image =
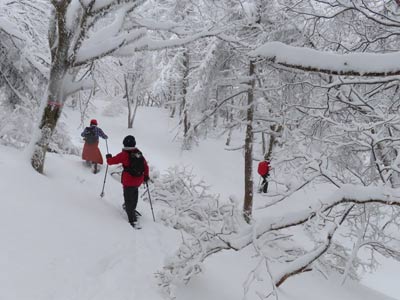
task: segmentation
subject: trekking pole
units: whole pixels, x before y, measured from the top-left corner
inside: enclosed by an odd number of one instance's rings
[[[108,163],[106,167],[106,171],[105,173],[103,185],[101,194],[100,195],[101,199],[104,195],[104,191],[106,180],[106,178],[108,170]]]
[[[106,171],[105,173],[103,185],[101,194],[100,195],[101,199],[104,195],[104,191],[106,180],[106,178],[108,170],[108,163],[106,167]],[[109,153],[107,139],[105,139],[106,142],[107,154]]]
[[[151,208],[153,219],[154,223],[155,222],[155,218],[153,208],[150,194],[149,189],[149,187],[147,181],[144,183],[146,184],[147,190],[149,196],[149,200]]]
[[[107,139],[105,139],[106,144],[107,154],[109,153],[108,144]]]

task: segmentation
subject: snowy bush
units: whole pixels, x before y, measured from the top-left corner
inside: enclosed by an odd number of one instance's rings
[[[32,132],[32,128],[34,117],[34,110],[35,109],[20,105],[17,105],[14,109],[7,105],[3,104],[0,110],[0,143],[4,145],[13,146],[18,148],[22,148],[29,143],[30,137]]]
[[[187,283],[192,276],[201,272],[203,260],[210,255],[223,249],[219,237],[236,232],[242,222],[241,213],[234,202],[220,203],[218,196],[210,194],[209,189],[202,180],[196,181],[195,176],[184,168],[173,168],[154,182],[152,194],[154,198],[154,202],[162,208],[157,218],[164,224],[181,231],[182,237],[182,243],[175,255],[169,258],[164,267],[157,275],[158,280],[160,285],[170,298],[174,297],[175,284],[182,281]]]
[[[30,105],[28,101],[22,105],[18,105],[13,109],[6,105],[2,105],[2,108],[0,112],[0,143],[4,145],[11,146],[21,149],[25,147],[29,143],[32,136],[34,126],[36,126],[37,118],[37,112],[38,108],[34,105]],[[66,127],[64,123],[60,122],[57,127],[49,145],[49,151],[65,154],[79,154],[79,150],[72,142],[66,131]]]
[[[378,252],[389,257],[398,258],[399,252],[395,250],[393,237],[373,225],[379,219],[389,225],[394,221],[385,217],[383,212],[388,207],[369,204],[368,208],[359,208],[351,203],[346,196],[352,194],[354,187],[350,185],[347,192],[333,193],[329,202],[312,204],[305,209],[296,213],[285,213],[287,206],[280,206],[281,213],[274,215],[260,215],[249,224],[245,222],[240,208],[232,198],[225,202],[209,192],[209,188],[204,181],[196,179],[192,172],[184,168],[171,168],[166,174],[153,176],[154,182],[151,186],[154,205],[158,206],[158,221],[181,232],[182,243],[177,251],[165,261],[164,267],[156,275],[159,285],[170,299],[174,299],[176,287],[180,283],[188,283],[193,276],[203,271],[203,262],[211,255],[224,250],[242,251],[247,247],[246,255],[250,254],[257,263],[253,270],[243,270],[249,274],[244,284],[244,293],[259,293],[258,289],[262,283],[262,297],[266,298],[277,293],[276,287],[281,286],[289,277],[311,271],[317,271],[328,277],[335,274],[341,276],[343,283],[347,277],[358,281],[360,272],[373,269],[376,265],[373,253]],[[358,252],[363,248],[368,249],[371,255],[366,259],[359,259]],[[376,190],[371,190],[366,194],[375,195],[379,199],[381,193]],[[368,203],[369,196],[360,200]],[[280,201],[274,205],[283,205]]]

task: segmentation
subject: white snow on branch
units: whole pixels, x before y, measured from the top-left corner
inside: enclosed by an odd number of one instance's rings
[[[185,34],[187,33],[182,25],[178,23],[170,21],[163,21],[147,19],[144,19],[136,16],[135,19],[135,23],[150,30],[155,30],[155,31],[159,30],[164,31],[173,31],[174,33],[181,34]]]
[[[326,241],[319,246],[315,249],[300,257],[293,261],[289,262],[287,266],[283,269],[279,270],[273,277],[276,278],[274,282],[276,286],[280,286],[285,280],[291,276],[298,274],[302,272],[323,254],[329,247],[331,243],[332,237],[337,228],[337,225],[331,225],[328,231]]]
[[[68,7],[66,17],[66,24],[67,28],[72,29],[75,22],[77,22],[77,19],[79,15],[79,12],[82,8],[81,3],[80,5],[79,0],[72,0],[70,5]]]
[[[93,8],[97,10],[108,6],[113,4],[117,4],[117,1],[113,0],[95,0],[95,2],[93,6]],[[92,0],[81,0],[81,1],[85,6],[89,6]]]
[[[64,83],[64,93],[65,97],[69,96],[75,93],[80,91],[87,90],[91,89],[95,87],[95,82],[93,79],[89,78],[76,82],[72,82]]]
[[[115,36],[104,37],[98,36],[98,39],[90,39],[84,42],[81,48],[78,52],[76,61],[76,65],[90,61],[104,56],[108,54],[111,54],[115,51],[124,46],[139,40],[146,34],[146,29],[139,29],[137,30],[132,30],[128,32],[123,32]]]
[[[327,197],[307,207],[292,213],[285,212],[284,214],[266,218],[256,221],[255,235],[260,236],[270,231],[286,228],[304,223],[310,218],[314,216],[319,212],[324,211],[342,203],[354,203],[358,204],[371,203],[380,203],[386,205],[391,205],[400,206],[400,190],[378,186],[374,187],[370,186],[366,187],[348,184],[343,186]],[[252,242],[252,231],[247,231],[242,233],[240,237],[229,241],[233,248],[240,249]]]
[[[279,42],[269,42],[250,52],[249,55],[253,57],[260,57],[285,66],[312,71],[344,75],[379,76],[400,74],[400,52],[387,53],[383,54],[364,53],[339,54],[332,52],[325,52],[307,48],[290,46]]]
[[[25,40],[25,37],[16,29],[17,27],[16,25],[10,22],[4,17],[0,17],[0,30],[2,30],[6,32],[8,34],[18,38],[18,39]]]
[[[217,36],[221,31],[205,31],[193,35],[181,38],[175,38],[167,40],[155,40],[148,37],[143,38],[134,43],[129,47],[125,47],[119,50],[116,54],[122,56],[131,54],[133,51],[142,50],[160,50],[168,48],[173,48],[183,46],[190,43],[194,42],[202,38]]]

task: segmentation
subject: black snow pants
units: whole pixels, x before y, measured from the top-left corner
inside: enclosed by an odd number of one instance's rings
[[[268,175],[266,175],[262,177],[263,179],[262,183],[261,184],[261,189],[262,193],[267,193],[268,189],[268,178],[267,180]]]
[[[129,223],[137,222],[136,221],[136,216],[135,212],[138,200],[138,187],[124,187],[124,193],[123,191],[126,211],[128,217]]]

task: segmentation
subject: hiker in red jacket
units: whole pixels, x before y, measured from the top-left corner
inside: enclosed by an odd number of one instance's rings
[[[260,191],[264,192],[262,193],[267,193],[268,188],[268,184],[267,177],[269,176],[270,166],[269,160],[263,160],[265,161],[261,161],[258,165],[258,171],[259,175],[263,178],[263,180],[261,184]]]
[[[140,150],[136,148],[136,139],[131,135],[129,135],[124,138],[123,143],[124,147],[120,153],[113,157],[110,153],[106,155],[108,165],[122,164],[124,169],[122,173],[121,180],[123,187],[124,201],[125,207],[129,222],[134,228],[138,219],[137,218],[135,213],[138,200],[138,187],[144,182],[149,180],[149,168],[147,163]]]
[[[84,138],[85,142],[82,154],[82,159],[86,161],[87,165],[89,166],[93,164],[93,173],[97,174],[98,170],[98,164],[103,164],[103,160],[102,155],[98,146],[99,142],[99,136],[107,141],[108,137],[101,128],[97,127],[98,123],[96,119],[92,119],[90,122],[90,126],[85,128],[81,135]]]

